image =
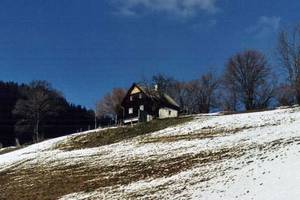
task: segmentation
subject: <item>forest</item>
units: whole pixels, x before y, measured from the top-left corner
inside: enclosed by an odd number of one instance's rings
[[[52,138],[69,134],[76,132],[90,129],[94,124],[94,112],[81,106],[72,104],[67,101],[60,92],[52,88],[48,82],[44,81],[34,81],[28,84],[20,84],[12,82],[6,82],[0,81],[0,145],[4,147],[41,141],[48,138]]]

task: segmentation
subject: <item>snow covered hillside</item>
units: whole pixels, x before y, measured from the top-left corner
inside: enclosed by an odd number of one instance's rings
[[[192,121],[148,134],[106,145],[87,147],[83,144],[88,143],[88,136],[95,133],[90,132],[54,139],[6,154],[0,155],[0,199],[144,199],[268,199],[300,199],[300,107],[286,109],[278,109],[273,111],[217,116],[197,116]],[[74,140],[80,140],[83,146],[79,148],[72,147]]]

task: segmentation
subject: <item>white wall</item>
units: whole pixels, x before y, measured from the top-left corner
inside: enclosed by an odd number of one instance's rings
[[[178,111],[173,109],[167,108],[162,108],[160,109],[159,110],[159,118],[162,119],[167,118],[178,117]]]
[[[148,122],[153,120],[153,116],[151,115],[147,115],[147,122]]]

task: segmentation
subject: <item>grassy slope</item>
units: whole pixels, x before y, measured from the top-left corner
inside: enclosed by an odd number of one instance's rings
[[[23,147],[15,148],[17,147],[10,147],[6,148],[0,149],[0,155],[5,154],[10,152],[15,151]]]
[[[85,148],[92,148],[115,143],[138,136],[143,135],[157,131],[162,130],[166,128],[184,123],[192,120],[192,117],[181,117],[183,118],[178,118],[162,119],[154,120],[146,123],[142,123],[131,126],[127,126],[116,128],[109,129],[91,134],[85,135],[80,135],[73,138],[66,143],[61,143],[56,146],[62,150],[73,150]]]
[[[57,166],[37,165],[30,167],[22,167],[23,162],[13,168],[0,172],[0,199],[8,199],[12,200],[27,199],[54,199],[70,193],[84,191],[88,192],[106,186],[111,186],[117,184],[127,184],[133,181],[139,180],[143,177],[148,176],[159,171],[159,169],[152,171],[145,171],[129,178],[126,176],[155,163],[134,163],[129,166],[118,166],[118,165],[106,167],[100,166],[86,166],[85,163],[74,163],[66,165],[62,164]],[[115,143],[141,135],[164,129],[173,126],[181,124],[192,120],[191,116],[184,118],[179,118],[159,120],[154,120],[148,123],[140,124],[132,126],[108,129],[98,132],[82,135],[75,136],[65,142],[61,142],[56,145],[56,148],[65,151],[70,151],[78,149],[97,147]],[[114,171],[121,171],[125,171],[112,178],[103,178],[108,173]]]

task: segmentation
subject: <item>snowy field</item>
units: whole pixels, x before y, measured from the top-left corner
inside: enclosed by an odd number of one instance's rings
[[[6,154],[0,155],[0,199],[49,199],[53,198],[66,200],[71,199],[230,199],[272,199],[277,200],[288,199],[295,200],[300,198],[300,132],[300,108],[296,107],[288,109],[279,109],[271,111],[230,115],[198,115],[190,122],[149,134],[109,145],[71,150],[57,148],[62,145],[68,146],[69,142],[76,136],[85,137],[94,132],[87,132],[54,139]]]

